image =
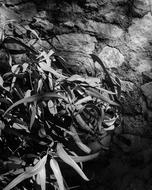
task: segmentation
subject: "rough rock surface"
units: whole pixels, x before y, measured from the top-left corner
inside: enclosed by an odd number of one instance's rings
[[[76,72],[79,72],[84,73],[86,68],[91,72],[92,64],[92,60],[89,54],[93,53],[93,52],[95,48],[95,43],[97,42],[95,37],[91,37],[90,35],[86,34],[71,33],[69,34],[57,35],[55,39],[54,37],[52,43],[53,44],[59,53],[59,54],[63,56],[68,63],[70,68],[70,64]]]
[[[116,68],[120,66],[121,66],[124,61],[124,57],[120,52],[118,49],[114,48],[113,48],[106,46],[106,48],[105,46],[99,55],[99,57],[103,62],[107,68],[114,68],[112,67]]]
[[[141,86],[142,91],[145,96],[147,101],[148,107],[152,108],[152,82],[148,82],[150,83],[147,83]]]

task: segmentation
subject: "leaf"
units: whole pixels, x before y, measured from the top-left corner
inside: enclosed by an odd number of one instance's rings
[[[10,110],[19,105],[23,103],[27,103],[32,102],[40,98],[39,95],[35,95],[25,98],[22,99],[16,102],[8,108],[5,112],[3,116],[5,116]]]
[[[44,62],[40,62],[39,65],[42,70],[52,73],[56,78],[59,78],[66,79],[66,76],[63,75],[59,73],[49,66]]]
[[[105,128],[103,129],[106,131],[114,130],[115,128],[115,126],[113,125],[109,126],[111,127]]]
[[[38,82],[37,92],[42,90],[43,83],[43,79],[41,77]]]
[[[33,124],[35,120],[36,113],[37,109],[37,103],[38,102],[34,101],[34,105],[32,107],[32,111],[30,123],[30,129],[31,129]]]
[[[37,180],[38,184],[40,184],[41,188],[41,190],[45,190],[46,188],[46,171],[45,164],[40,171],[39,171],[37,175],[37,178],[38,182]]]
[[[49,99],[48,104],[48,108],[51,114],[56,115],[57,114],[57,110],[56,106],[51,99],[50,101]]]
[[[83,143],[78,135],[78,134],[74,126],[72,125],[71,124],[70,129],[73,134],[72,136],[75,142],[79,148],[83,151],[88,154],[91,152],[91,149],[88,147]]]
[[[72,159],[77,163],[82,162],[86,162],[92,160],[96,158],[100,155],[100,152],[96,152],[96,153],[85,156],[71,156]]]
[[[11,37],[8,37],[4,39],[3,43],[5,44],[10,43],[14,43],[18,44],[22,46],[26,49],[26,54],[28,51],[33,53],[33,55],[37,55],[39,53],[32,48],[28,46],[19,40],[19,39]]]
[[[53,74],[49,73],[48,77],[50,90],[53,90],[53,80],[52,75]]]
[[[76,114],[78,115],[75,115],[75,118],[78,123],[82,128],[83,129],[89,132],[93,133],[93,132],[89,126],[87,124],[82,118],[80,114]]]
[[[3,117],[12,109],[17,106],[23,103],[26,104],[24,103],[28,103],[40,100],[40,99],[44,100],[48,99],[47,100],[51,98],[57,98],[64,99],[64,101],[68,102],[66,98],[55,93],[47,93],[40,95],[41,94],[37,94],[26,98],[24,98],[16,102],[7,109],[4,114]]]
[[[87,96],[81,99],[76,102],[75,101],[75,106],[76,106],[80,104],[85,103],[92,100],[91,96]]]
[[[22,66],[22,70],[23,68],[22,72],[24,73],[27,69],[29,65],[28,63],[24,63]]]
[[[29,132],[28,128],[27,127],[27,126],[22,125],[18,123],[13,123],[13,126],[12,127],[19,130],[26,130],[24,131]]]
[[[4,86],[3,85],[4,82],[2,77],[0,75],[0,86]]]
[[[95,63],[96,60],[99,64],[100,64],[103,69],[103,71],[104,71],[106,75],[106,79],[108,83],[109,86],[114,93],[115,91],[115,90],[113,82],[106,68],[103,63],[99,57],[93,54],[90,54],[90,55]]]
[[[109,100],[111,99],[106,96],[102,94],[96,90],[92,88],[88,88],[86,89],[85,90],[88,95],[89,95],[99,99],[102,100],[102,101],[107,103],[111,105],[120,106],[119,104],[111,100]]]
[[[33,167],[32,167],[28,170],[24,172],[18,176],[6,186],[3,190],[10,190],[20,183],[24,180],[29,178],[35,175],[45,166],[47,158],[47,155],[46,155]]]
[[[41,40],[38,35],[36,31],[30,28],[29,25],[27,25],[23,26],[33,34],[35,35],[38,40]]]
[[[103,123],[104,122],[107,126],[110,126],[114,124],[117,118],[118,117],[114,117],[109,119],[104,119]]]
[[[57,161],[53,158],[50,160],[50,167],[51,167],[57,181],[59,188],[59,190],[64,190],[65,189],[64,186],[63,179],[60,168]]]
[[[78,165],[76,163],[66,152],[63,148],[63,145],[60,143],[58,143],[57,146],[57,153],[60,158],[67,164],[69,165],[74,169],[76,170],[74,171],[78,171],[77,172],[84,180],[89,181],[89,180]]]

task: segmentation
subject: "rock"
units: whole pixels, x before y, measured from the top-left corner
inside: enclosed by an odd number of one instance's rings
[[[39,18],[35,18],[34,17],[35,21],[32,25],[40,28],[43,30],[47,31],[51,31],[53,29],[54,25],[46,19]]]
[[[9,21],[15,21],[20,22],[21,20],[20,15],[15,12],[14,10],[7,8],[3,3],[0,7],[0,23],[3,24],[8,22]]]
[[[86,68],[90,71],[88,72],[92,72],[92,65],[93,63],[91,57],[88,55],[91,54],[94,50],[95,48],[96,38],[91,36],[87,34],[69,33],[71,34],[56,35],[57,38],[53,38],[52,44],[55,46],[57,50],[60,54],[68,63],[70,68],[75,71],[77,72],[81,72],[84,73]],[[78,71],[77,70],[78,68]]]
[[[33,16],[34,17],[37,13],[36,5],[34,3],[30,2],[22,4],[18,4],[17,6],[15,6],[14,10],[20,14],[21,19],[27,21],[25,20],[30,20],[31,22]]]
[[[152,80],[152,71],[150,70],[151,71],[146,71],[142,73],[143,78],[143,82],[146,83],[151,82]]]
[[[5,4],[10,5],[14,5],[19,4],[25,2],[25,0],[5,0]],[[26,1],[27,1],[28,0],[26,0]]]
[[[149,0],[143,0],[145,1],[141,0],[134,0],[133,5],[133,16],[141,17],[148,13],[149,10],[150,12],[150,4],[149,6],[150,2]]]
[[[1,49],[0,52],[0,75],[2,75],[10,71],[11,70],[11,66],[9,64],[9,57],[7,51],[6,51],[3,49]]]
[[[152,108],[152,82],[148,82],[150,83],[147,83],[141,86],[141,89],[146,98],[148,106],[148,107]]]
[[[74,22],[70,21],[68,21],[64,23],[65,26],[70,27],[74,27],[75,23],[74,25]]]
[[[150,70],[152,67],[151,52],[152,54],[152,42],[151,44],[152,38],[151,32],[152,30],[152,17],[149,12],[147,15],[146,15],[141,19],[134,19],[132,25],[129,27],[128,32],[129,30],[127,45],[130,49],[130,65],[137,71],[141,73],[145,71]]]
[[[121,79],[121,90],[124,92],[129,92],[134,90],[134,83],[127,81],[122,81]]]
[[[116,68],[120,66],[121,66],[124,61],[124,57],[120,52],[118,49],[114,48],[112,48],[107,46],[105,47],[104,47],[102,51],[99,55],[99,57],[103,62],[107,68]]]
[[[83,31],[88,32],[92,34],[94,34],[101,38],[105,39],[109,39],[114,40],[121,38],[123,35],[123,30],[117,26],[113,24],[107,24],[99,22],[93,21],[94,20],[89,20],[85,23],[79,22],[76,23],[76,26],[80,28]]]

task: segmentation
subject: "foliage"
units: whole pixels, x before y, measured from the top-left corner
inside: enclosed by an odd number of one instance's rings
[[[90,144],[95,141],[100,145],[100,149],[109,150],[109,142],[107,142],[115,127],[119,124],[118,120],[121,107],[119,100],[121,92],[121,87],[119,79],[114,76],[110,76],[100,59],[94,55],[90,55],[94,61],[99,63],[104,70],[94,76],[90,76],[75,74],[72,75],[66,66],[66,61],[51,49],[38,51],[32,46],[27,45],[24,39],[20,39],[16,37],[6,35],[4,30],[1,33],[1,49],[7,57],[5,72],[1,71],[0,80],[0,153],[0,187],[8,190],[16,187],[16,189],[36,189],[39,185],[42,190],[46,190],[46,185],[55,189],[63,190],[65,183],[63,178],[64,172],[60,170],[60,165],[65,163],[69,165],[85,180],[89,180],[81,168],[83,162],[96,158],[100,154]],[[27,28],[27,32],[31,32],[35,39],[41,40],[35,31]],[[26,57],[26,60],[15,61],[17,55]],[[10,48],[12,44],[17,49]]]

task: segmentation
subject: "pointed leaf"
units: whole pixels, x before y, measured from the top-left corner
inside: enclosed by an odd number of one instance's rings
[[[119,104],[111,100],[109,100],[111,99],[106,96],[102,94],[96,90],[92,88],[88,88],[86,89],[85,90],[88,95],[89,95],[102,100],[102,101],[107,103],[111,105],[120,106]]]
[[[29,178],[35,175],[45,166],[47,158],[47,155],[45,155],[35,166],[24,172],[18,176],[3,189],[4,190],[10,190],[20,183],[24,180]]]
[[[58,143],[57,146],[57,153],[60,158],[66,163],[72,167],[74,167],[72,168],[76,170],[74,171],[78,171],[77,172],[84,180],[89,181],[89,180],[78,165],[76,163],[66,152],[63,148],[63,145],[60,143]]]
[[[50,165],[52,169],[58,184],[59,188],[59,190],[64,190],[65,189],[64,186],[63,179],[60,168],[57,161],[53,158],[50,160]]]
[[[37,176],[39,181],[38,181],[41,187],[41,190],[46,190],[46,171],[45,164],[40,171],[39,171],[37,175],[39,176]]]
[[[72,124],[70,127],[70,129],[73,134],[72,136],[75,142],[79,148],[83,151],[88,154],[91,152],[91,149],[88,147],[83,143],[78,135],[77,131],[76,130]]]
[[[34,101],[34,105],[32,107],[32,111],[30,123],[30,129],[31,129],[33,124],[35,120],[36,113],[37,109],[37,103],[38,102]]]
[[[67,78],[63,75],[59,73],[49,66],[44,62],[40,62],[39,65],[40,66],[42,70],[52,73],[55,77],[60,78],[66,79],[64,78]]]
[[[27,103],[32,102],[40,98],[39,97],[38,95],[34,95],[26,98],[24,98],[16,102],[8,108],[5,112],[3,116],[5,116],[10,110],[19,105],[23,103]]]

